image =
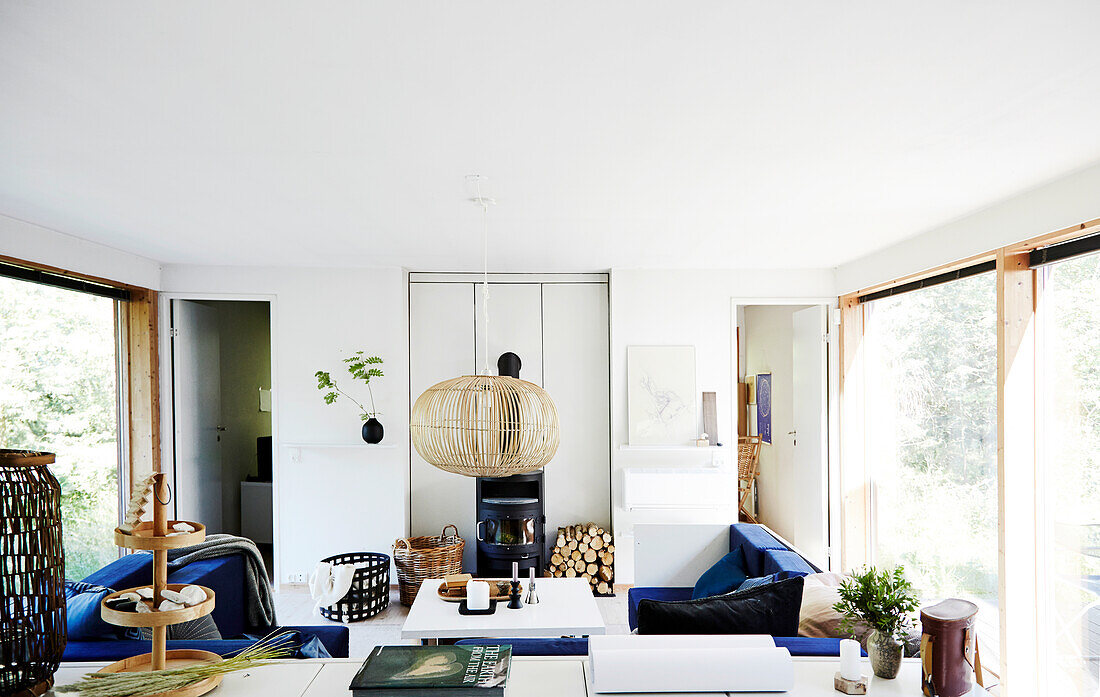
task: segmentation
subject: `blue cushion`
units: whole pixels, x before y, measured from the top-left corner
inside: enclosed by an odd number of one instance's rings
[[[304,639],[316,638],[332,658],[349,658],[349,648],[350,632],[348,627],[340,624],[331,624],[318,626],[294,626],[282,627],[285,629],[296,630],[302,633]]]
[[[776,573],[758,577],[748,578],[738,587],[738,591],[772,584],[789,577],[786,572],[778,572]]]
[[[244,634],[257,629],[249,626],[246,618],[245,567],[243,555],[235,554],[228,556],[202,560],[183,565],[169,564],[169,572],[168,579],[170,583],[203,585],[215,591],[216,601],[212,617],[223,637],[230,637]]]
[[[113,591],[109,588],[89,583],[65,580],[67,639],[77,640],[112,639],[117,638],[117,628],[105,622],[101,617],[100,602]]]
[[[260,628],[249,627],[245,613],[245,574],[244,559],[240,554],[192,562],[186,565],[170,563],[168,581],[172,583],[204,585],[216,592],[217,600],[212,617],[223,637],[242,635]],[[120,590],[134,587],[150,585],[152,580],[152,553],[139,553],[126,555],[88,576],[82,581]]]
[[[730,550],[741,549],[744,556],[744,569],[749,577],[765,576],[763,554],[764,550],[787,550],[786,546],[777,540],[760,525],[744,523],[738,523],[730,526]]]
[[[124,555],[115,561],[85,577],[83,582],[121,590],[151,584],[152,580],[152,553],[140,552]]]
[[[637,629],[637,611],[639,602],[644,599],[649,599],[665,601],[670,600],[688,600],[692,598],[693,588],[687,587],[636,587],[628,589],[628,620],[631,630]]]
[[[487,638],[465,639],[457,641],[456,645],[512,645],[512,656],[588,656],[588,638],[568,638],[509,638],[497,639]]]
[[[786,572],[789,576],[800,575],[805,576],[816,572],[799,554],[789,550],[769,550],[763,550],[764,575]]]
[[[692,599],[697,599],[721,595],[735,590],[746,580],[747,576],[743,567],[743,554],[739,548],[726,555],[701,575],[693,590]]]

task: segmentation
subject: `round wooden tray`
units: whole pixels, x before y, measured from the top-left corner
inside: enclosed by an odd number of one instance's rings
[[[175,610],[146,613],[119,611],[107,607],[106,602],[128,592],[134,592],[138,589],[151,586],[140,586],[115,592],[105,597],[101,604],[101,614],[103,620],[113,625],[131,627],[159,627],[193,620],[210,614],[215,608],[215,594],[211,589],[201,586],[206,593],[207,599],[197,605]],[[190,584],[166,584],[167,589],[178,591]],[[151,606],[152,601],[141,601]],[[157,599],[156,605],[160,604],[161,600]]]
[[[490,591],[490,600],[505,601],[509,599],[509,590],[502,593],[498,592],[495,584],[501,582],[510,582],[510,579],[486,579],[476,578],[475,580],[488,582],[491,586]],[[441,582],[437,590],[437,595],[443,600],[449,602],[459,603],[466,600],[465,590],[463,587],[461,594],[451,595],[447,594],[445,590],[445,583]],[[521,580],[519,590],[521,594],[524,592],[525,586]]]
[[[153,535],[152,522],[141,522],[132,533],[125,533],[117,527],[114,532],[116,546],[139,550],[159,550],[174,549],[193,545],[202,542],[205,538],[205,528],[203,524],[191,521],[180,521],[172,520],[167,523],[168,530],[172,532],[172,526],[177,523],[184,522],[195,528],[193,532],[182,535],[159,537]]]
[[[208,651],[188,649],[175,649],[166,651],[165,669],[180,668],[200,662],[219,662],[223,659],[217,654]],[[195,697],[205,694],[219,685],[222,680],[223,675],[215,675],[182,689],[157,693],[147,697]],[[101,669],[98,673],[142,672],[151,670],[152,654],[146,653],[118,661]]]

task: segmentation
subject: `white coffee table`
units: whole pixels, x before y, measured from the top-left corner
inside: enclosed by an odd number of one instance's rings
[[[536,588],[540,603],[510,610],[505,602],[498,602],[496,612],[490,615],[462,615],[458,613],[459,604],[441,599],[437,592],[442,579],[431,579],[423,581],[402,628],[401,638],[426,640],[439,639],[494,637],[500,638],[577,636],[606,634],[606,628],[588,582],[580,578],[541,578],[536,580]]]

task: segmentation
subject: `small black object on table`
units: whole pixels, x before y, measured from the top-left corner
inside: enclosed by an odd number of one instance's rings
[[[518,562],[513,562],[512,566],[513,570],[513,577],[510,583],[509,602],[507,606],[510,609],[519,609],[523,607],[520,591],[520,583],[518,579]]]

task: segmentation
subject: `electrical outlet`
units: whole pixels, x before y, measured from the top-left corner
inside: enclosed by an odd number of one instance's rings
[[[288,583],[306,583],[306,573],[290,573],[288,579]]]

